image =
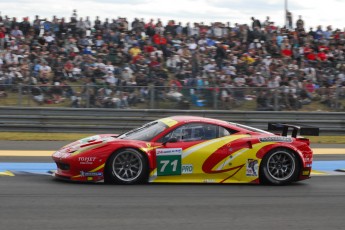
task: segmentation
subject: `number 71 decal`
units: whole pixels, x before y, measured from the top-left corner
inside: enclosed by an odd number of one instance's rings
[[[159,176],[174,175],[181,175],[181,164],[182,148],[169,148],[165,149],[158,149],[156,150],[157,168],[157,175]]]

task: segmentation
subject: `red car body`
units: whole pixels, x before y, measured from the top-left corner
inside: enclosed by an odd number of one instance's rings
[[[65,179],[73,181],[90,181],[95,182],[108,181],[125,184],[148,182],[181,183],[256,183],[286,184],[310,178],[313,155],[308,139],[296,135],[296,128],[291,136],[287,136],[286,129],[284,135],[278,135],[250,127],[215,119],[190,116],[176,116],[157,120],[122,135],[104,134],[88,137],[65,146],[53,154],[53,159],[57,164],[56,178]]]

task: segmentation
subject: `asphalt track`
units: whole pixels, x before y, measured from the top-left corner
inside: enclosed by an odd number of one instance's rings
[[[96,229],[188,229],[263,229],[267,230],[286,229],[304,229],[317,230],[344,229],[345,223],[344,213],[345,207],[345,173],[314,176],[309,180],[286,186],[232,185],[188,184],[156,184],[128,186],[71,183],[58,181],[47,175],[24,173],[13,176],[0,176],[0,229],[8,230],[73,229],[79,230]],[[34,152],[53,150],[62,146],[66,142],[12,142],[0,141],[0,149],[11,154],[15,150],[40,150]],[[341,162],[345,160],[345,146],[327,146],[314,146],[321,154],[315,155],[315,162],[331,161],[336,162]],[[47,164],[52,163],[50,156],[7,156],[2,152],[0,163],[40,163]]]

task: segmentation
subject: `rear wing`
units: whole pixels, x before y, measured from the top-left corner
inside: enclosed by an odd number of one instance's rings
[[[312,127],[308,126],[302,126],[295,124],[275,123],[268,123],[268,131],[282,131],[282,136],[287,136],[290,128],[291,130],[292,128],[292,132],[291,136],[293,137],[297,137],[298,133],[298,131],[300,135],[313,136],[319,136],[319,128]]]

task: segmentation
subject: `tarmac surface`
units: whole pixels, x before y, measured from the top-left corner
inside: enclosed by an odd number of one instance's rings
[[[127,186],[79,183],[69,183],[56,180],[48,173],[27,171],[10,176],[0,176],[0,217],[1,229],[11,230],[70,229],[77,230],[114,229],[129,230],[136,229],[148,230],[159,229],[209,229],[263,229],[267,230],[286,229],[306,229],[315,230],[344,229],[345,221],[344,217],[345,203],[345,173],[314,174],[311,179],[285,186],[240,185],[236,184],[229,185],[195,184],[154,184]],[[31,167],[39,165],[40,168],[54,165],[49,154],[69,142],[16,142],[0,141],[0,173],[2,167]],[[319,145],[313,147],[321,152],[325,152],[330,154],[315,154],[313,164],[325,169],[336,164],[345,168],[345,145]],[[41,153],[45,156],[28,156],[33,153]],[[21,153],[16,156],[4,153]]]
[[[40,175],[31,176],[24,175],[13,177],[0,177],[0,190],[1,210],[0,215],[1,229],[11,230],[70,229],[78,230],[111,229],[131,230],[136,229],[148,230],[157,229],[196,229],[200,230],[219,229],[263,229],[267,230],[286,229],[306,229],[319,230],[344,229],[345,185],[345,176],[324,176],[314,177],[309,180],[286,186],[234,185],[217,185],[203,184],[199,185],[181,184],[155,184],[131,186],[106,185],[102,184],[79,184],[56,181],[52,177]]]

